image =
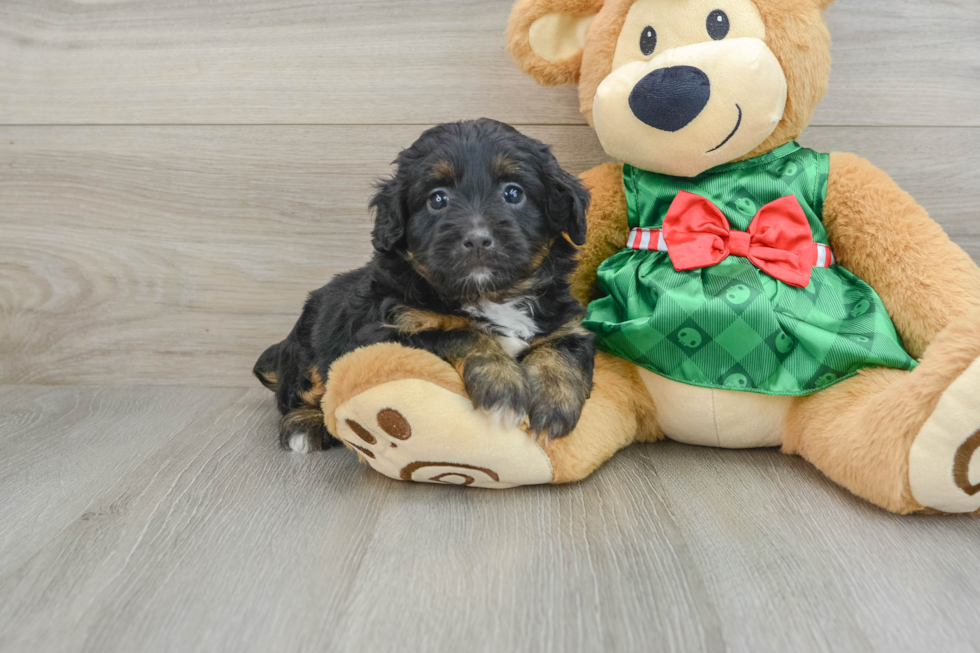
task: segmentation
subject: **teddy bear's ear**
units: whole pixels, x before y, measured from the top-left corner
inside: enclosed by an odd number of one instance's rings
[[[525,73],[541,84],[550,86],[579,81],[582,54],[587,33],[593,19],[603,5],[604,0],[519,0],[512,10],[507,30],[507,48]]]

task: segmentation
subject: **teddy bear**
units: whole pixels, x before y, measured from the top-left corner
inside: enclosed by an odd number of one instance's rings
[[[551,441],[473,409],[456,370],[431,354],[387,343],[363,348],[335,362],[322,404],[328,428],[376,470],[395,479],[494,488],[581,481],[626,445],[666,438],[695,445],[729,448],[774,447],[807,460],[833,481],[877,506],[896,513],[980,511],[980,269],[888,175],[852,153],[821,154],[796,144],[829,84],[831,40],[822,15],[832,0],[518,0],[507,27],[507,48],[524,72],[542,85],[578,84],[582,112],[612,160],[581,175],[592,195],[587,238],[570,285],[587,310],[582,324],[596,335],[594,387],[573,433]]]

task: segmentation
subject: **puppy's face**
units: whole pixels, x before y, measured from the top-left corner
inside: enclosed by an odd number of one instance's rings
[[[441,296],[460,301],[475,299],[486,293],[504,290],[531,276],[545,258],[553,240],[565,233],[577,244],[584,244],[588,194],[577,180],[560,168],[548,147],[503,124],[486,120],[440,125],[425,132],[416,143],[399,155],[395,177],[383,183],[371,205],[378,211],[373,243],[379,251],[400,251]]]

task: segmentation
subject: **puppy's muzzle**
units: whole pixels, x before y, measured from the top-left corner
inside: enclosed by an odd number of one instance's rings
[[[477,228],[471,230],[465,234],[462,240],[462,247],[470,254],[479,255],[494,249],[494,239],[488,230],[484,228]]]

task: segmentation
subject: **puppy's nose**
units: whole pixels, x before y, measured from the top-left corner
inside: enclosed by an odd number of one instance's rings
[[[710,82],[708,76],[700,69],[690,66],[676,66],[656,70],[643,77],[632,90],[629,99],[629,104],[633,113],[640,121],[656,129],[669,132],[676,132],[690,124],[702,111],[710,98]]]
[[[463,243],[464,248],[472,252],[480,252],[492,249],[494,245],[493,239],[490,233],[485,229],[480,228],[472,230],[464,236]]]

